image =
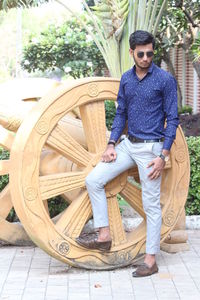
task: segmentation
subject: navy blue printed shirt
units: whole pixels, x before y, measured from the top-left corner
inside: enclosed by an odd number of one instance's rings
[[[110,140],[117,141],[121,135],[126,124],[127,119],[128,121],[128,135],[131,136],[142,139],[159,139],[164,137],[164,142],[163,149],[170,150],[172,144],[176,135],[176,130],[179,123],[177,103],[177,87],[175,78],[169,73],[161,69],[152,62],[145,77],[141,80],[137,77],[135,66],[123,74],[121,80],[117,99],[118,105],[115,118],[112,126],[112,130]],[[164,128],[165,119],[168,125]]]

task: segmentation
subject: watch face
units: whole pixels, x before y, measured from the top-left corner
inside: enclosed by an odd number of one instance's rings
[[[165,158],[165,162],[169,161],[169,156],[166,156]]]

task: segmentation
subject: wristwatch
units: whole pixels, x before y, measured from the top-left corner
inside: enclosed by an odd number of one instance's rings
[[[159,156],[163,161],[167,162],[169,160],[169,156],[165,156],[165,155],[161,153]]]
[[[116,142],[113,140],[109,140],[108,145],[109,145],[111,144],[115,146]]]

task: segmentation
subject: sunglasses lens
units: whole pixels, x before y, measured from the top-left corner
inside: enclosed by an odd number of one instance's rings
[[[139,58],[143,58],[144,54],[144,52],[142,51],[138,52],[137,53],[137,57]],[[147,57],[149,57],[149,58],[153,56],[154,55],[153,51],[150,51],[146,52]]]
[[[154,55],[153,51],[150,51],[146,53],[147,57],[152,57]]]
[[[144,52],[137,52],[137,54],[138,58],[142,58],[144,56]]]

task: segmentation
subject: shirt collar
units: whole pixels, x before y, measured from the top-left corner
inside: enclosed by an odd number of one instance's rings
[[[154,69],[155,64],[152,62],[149,68],[147,73],[152,73],[153,71],[153,67]],[[136,76],[136,67],[134,64],[133,69],[133,71]]]

